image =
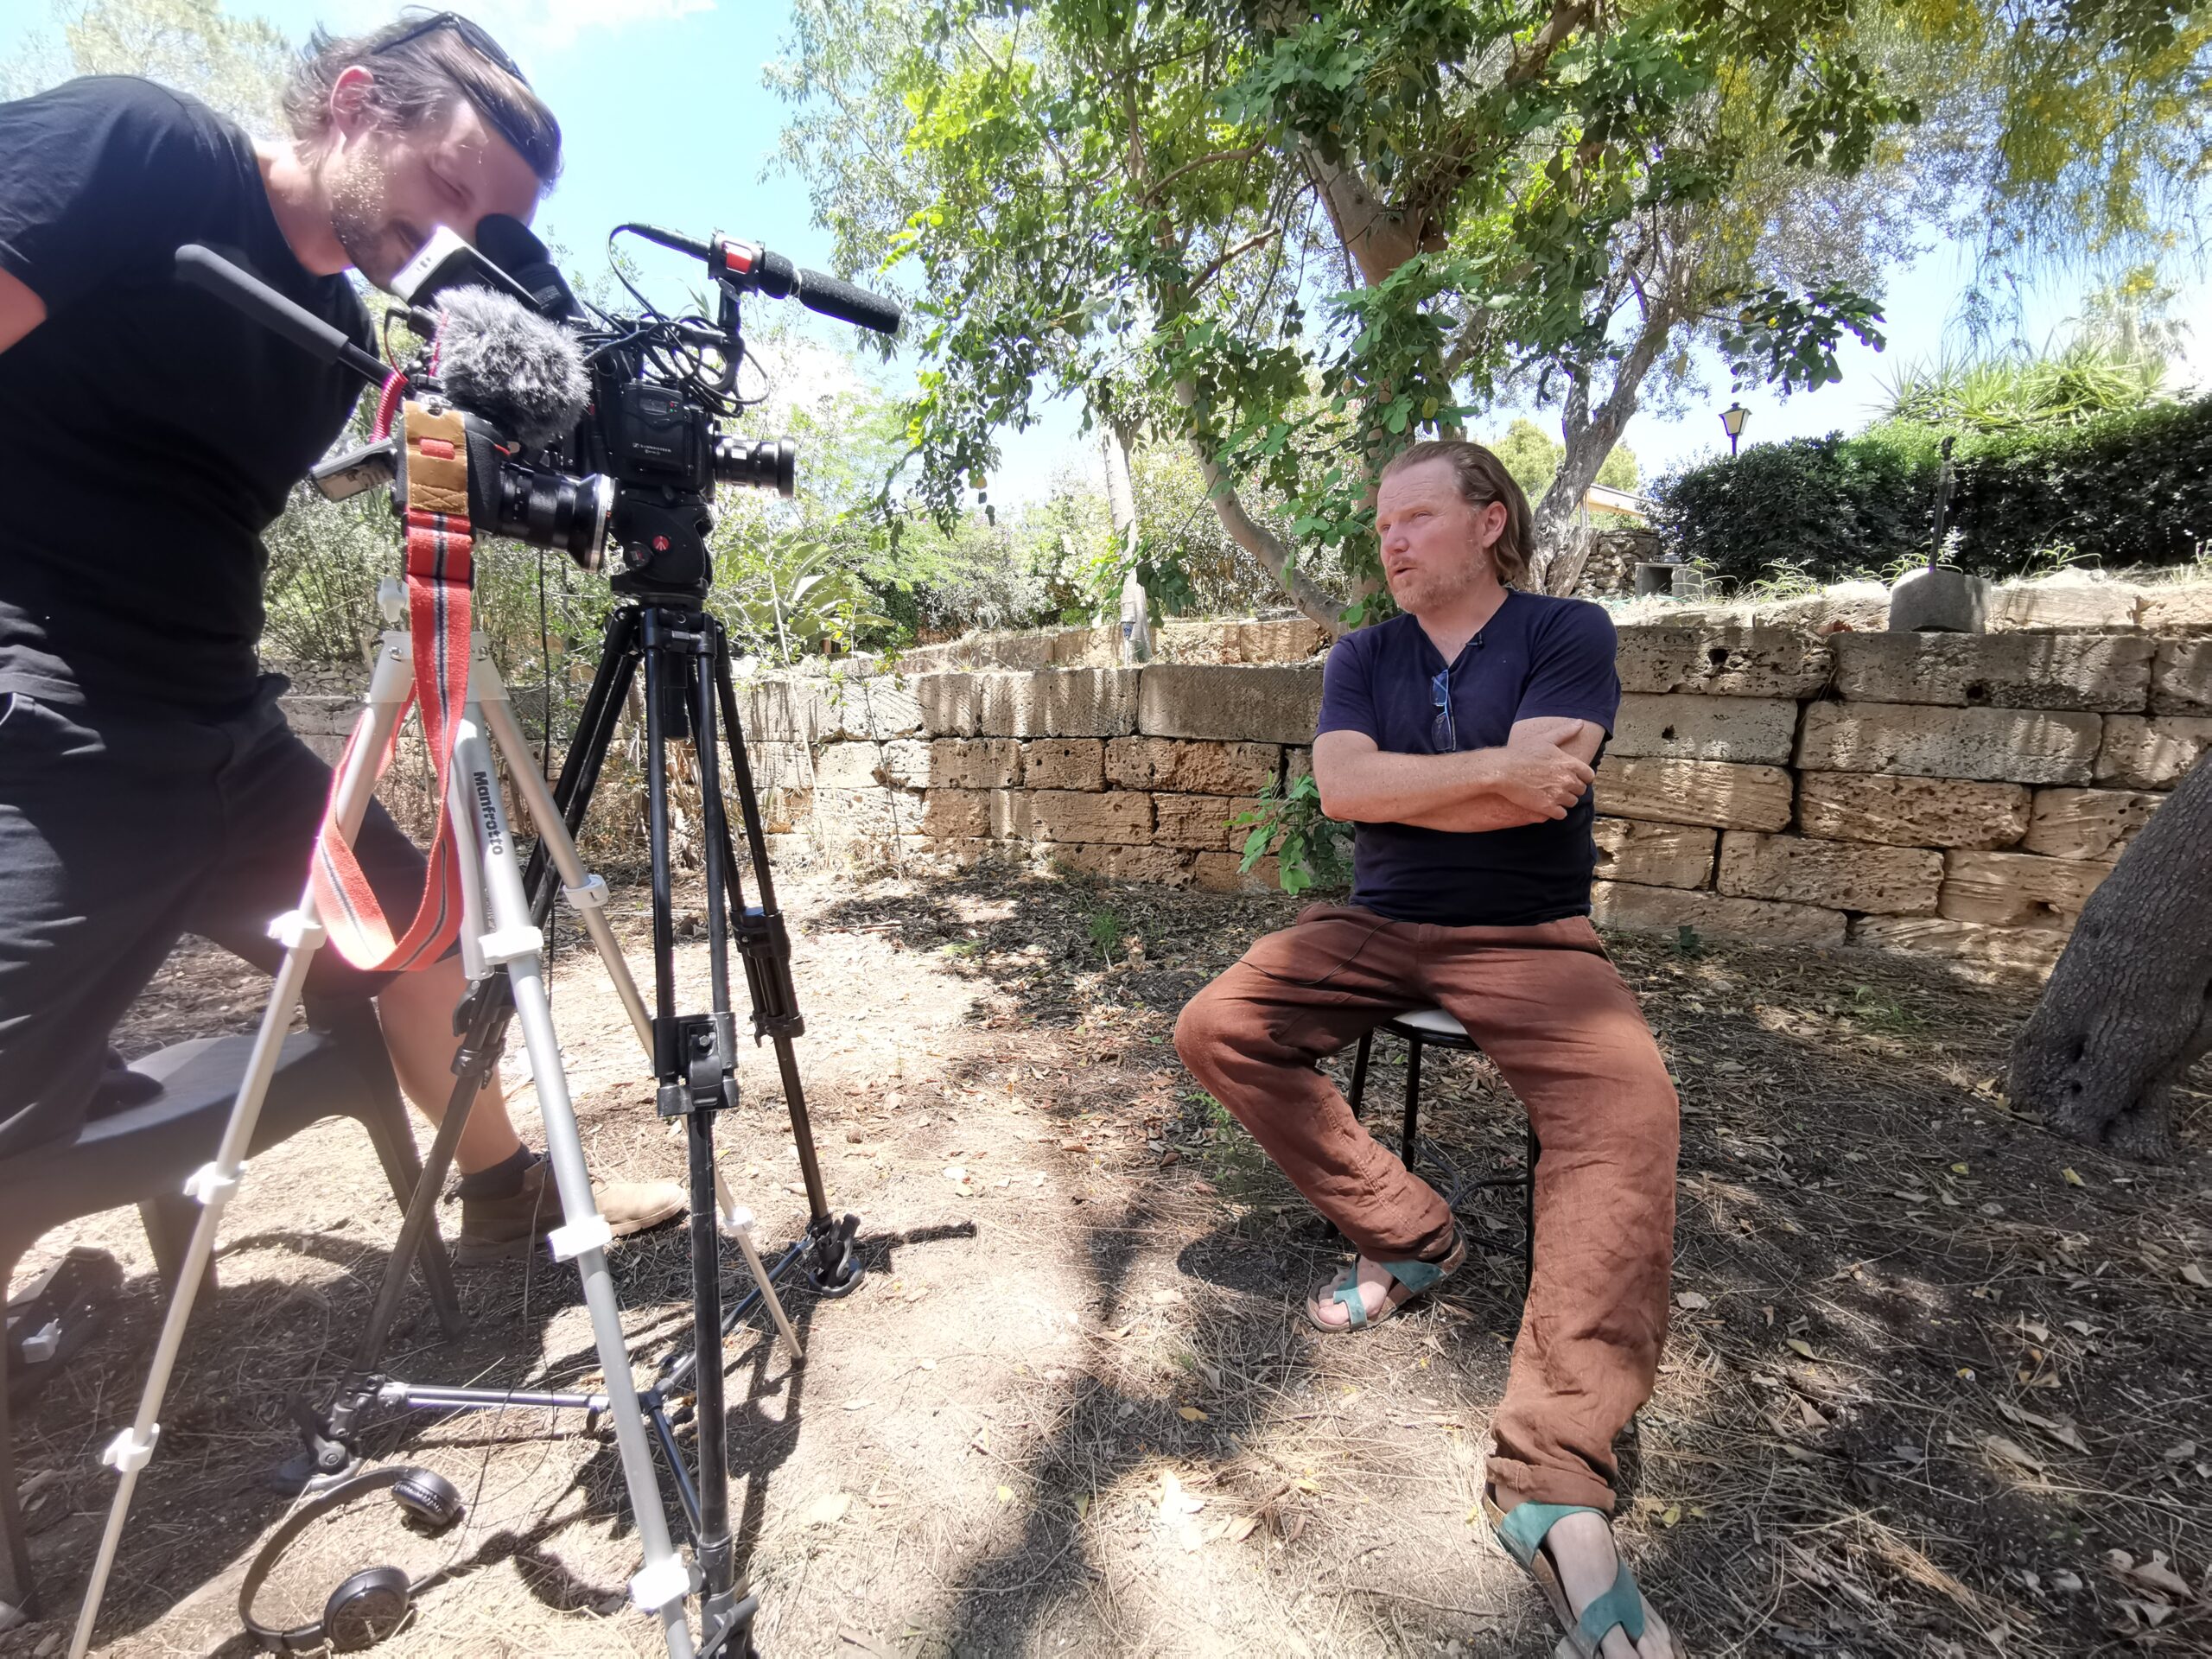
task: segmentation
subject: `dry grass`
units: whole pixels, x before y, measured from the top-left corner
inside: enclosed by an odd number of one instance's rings
[[[1166,1036],[1186,995],[1291,908],[1286,902],[1029,880],[861,883],[822,873],[793,882],[806,1075],[834,1201],[861,1212],[870,1281],[849,1301],[794,1300],[810,1357],[802,1368],[753,1335],[731,1345],[733,1509],[763,1602],[762,1648],[772,1656],[1548,1654],[1554,1638],[1539,1600],[1468,1520],[1519,1304],[1516,1266],[1503,1257],[1462,1274],[1433,1308],[1356,1340],[1325,1339],[1296,1319],[1296,1299],[1334,1264],[1298,1198],[1179,1071]],[[2212,1649],[2212,1441],[2205,1110],[2182,1128],[2189,1162],[2156,1172],[2106,1161],[2008,1114],[1993,1085],[2024,995],[1849,953],[1764,952],[1624,941],[1618,950],[1680,1077],[1686,1114],[1676,1326],[1657,1394],[1632,1433],[1624,1537],[1644,1583],[1699,1654],[2054,1654]],[[291,1448],[283,1396],[327,1383],[371,1296],[397,1220],[365,1147],[328,1125],[256,1165],[226,1234],[223,1290],[189,1343],[102,1629],[113,1654],[241,1651],[230,1609],[238,1573],[282,1510],[253,1477]],[[346,1567],[425,1548],[455,1560],[390,1654],[648,1654],[653,1630],[620,1599],[635,1557],[611,1446],[578,1422],[521,1412],[386,1421],[378,1447],[442,1467],[478,1501],[459,1541],[410,1541],[378,1507],[317,1547],[282,1592],[310,1607]],[[132,1275],[121,1316],[17,1427],[51,1609],[67,1614],[110,1488],[95,1452],[130,1410],[160,1306],[134,1229],[112,1216],[79,1230],[123,1256]],[[570,1276],[516,1266],[463,1275],[475,1332],[449,1349],[423,1317],[394,1361],[410,1376],[546,1385],[588,1379],[597,1366]],[[557,1002],[595,1173],[674,1176],[682,1151],[653,1118],[637,1053],[594,969],[573,957],[559,970]],[[801,1219],[781,1108],[765,1049],[746,1056],[746,1105],[721,1135],[734,1183],[777,1240]],[[1478,1164],[1517,1149],[1512,1106],[1481,1064],[1431,1059],[1429,1131]],[[641,1354],[683,1336],[683,1240],[667,1234],[625,1247],[617,1275]],[[254,1015],[251,982],[213,986],[203,956],[149,994],[136,1044]],[[0,1653],[35,1653],[62,1631],[54,1621],[0,1637]],[[2153,1551],[2190,1589],[2160,1588]]]

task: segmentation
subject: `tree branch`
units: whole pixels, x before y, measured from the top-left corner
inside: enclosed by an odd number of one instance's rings
[[[1214,152],[1175,167],[1148,187],[1139,199],[1149,202],[1182,175],[1200,168],[1227,161],[1249,159],[1261,153],[1265,146],[1256,143],[1237,149]]]
[[[1192,279],[1185,292],[1185,299],[1195,297],[1209,282],[1227,265],[1243,255],[1280,238],[1281,234],[1281,227],[1273,227],[1249,238],[1220,255]]]

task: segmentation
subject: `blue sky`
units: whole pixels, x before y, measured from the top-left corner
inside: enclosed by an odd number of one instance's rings
[[[561,118],[567,136],[565,177],[538,217],[540,233],[565,246],[573,268],[600,270],[607,231],[631,219],[702,234],[715,229],[760,241],[804,264],[826,264],[829,238],[811,224],[804,190],[788,176],[766,176],[785,118],[785,105],[761,86],[761,72],[788,34],[788,10],[781,0],[474,0],[465,8],[506,44]],[[1842,355],[1843,383],[1783,400],[1763,391],[1745,395],[1748,439],[1769,439],[1857,428],[1899,364],[1937,353],[1968,273],[1963,250],[1938,246],[1886,282],[1888,350],[1880,355],[1850,343]],[[992,484],[997,500],[1040,496],[1062,466],[1095,464],[1091,450],[1077,443],[1075,410],[1060,403],[1030,433],[1002,435],[1003,459]],[[1709,396],[1674,420],[1639,414],[1625,435],[1649,475],[1678,460],[1726,448],[1717,413],[1732,400],[1725,373],[1708,374]],[[393,14],[401,0],[229,0],[228,10],[262,14],[297,38],[318,21],[337,29],[371,24]],[[2064,283],[2030,299],[2022,333],[2034,344],[2057,331],[2075,308],[2077,285]],[[2212,365],[2212,289],[2195,283],[2179,309],[2196,324],[2192,354],[2198,376]],[[672,298],[694,273],[680,257],[646,248],[640,253],[650,282]],[[10,51],[47,10],[35,0],[10,0],[0,16],[0,54]]]

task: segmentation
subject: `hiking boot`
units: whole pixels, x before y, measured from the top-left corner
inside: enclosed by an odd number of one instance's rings
[[[464,1197],[461,1201],[461,1227],[450,1252],[455,1265],[467,1266],[521,1255],[563,1223],[563,1211],[549,1160],[541,1156],[523,1172],[518,1190],[509,1196],[493,1198]],[[616,1182],[594,1185],[600,1212],[617,1238],[668,1224],[687,1213],[685,1189],[672,1182]]]

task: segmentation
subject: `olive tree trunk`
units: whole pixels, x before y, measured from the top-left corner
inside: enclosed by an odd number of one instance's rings
[[[2212,1047],[2212,758],[2200,763],[2144,827],[2110,874],[2092,894],[2038,1004],[2015,1039],[2007,1091],[2013,1108],[2040,1112],[2055,1129],[2086,1143],[2154,1161],[2172,1155],[2172,1092],[2191,1065]]]

